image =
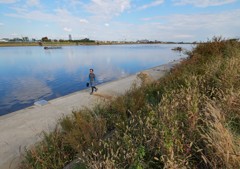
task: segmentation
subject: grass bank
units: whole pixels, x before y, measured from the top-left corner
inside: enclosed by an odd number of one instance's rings
[[[224,168],[229,169],[236,168],[240,168],[240,68],[240,44],[236,41],[226,40],[218,38],[217,37],[205,44],[198,44],[194,50],[188,53],[189,57],[173,68],[166,76],[151,84],[147,83],[147,78],[143,75],[138,76],[142,81],[142,85],[138,88],[135,84],[127,93],[112,100],[107,101],[103,104],[97,105],[92,109],[83,109],[75,112],[70,116],[63,117],[59,122],[59,126],[51,134],[46,134],[43,141],[30,149],[26,150],[25,158],[20,168],[29,168],[53,169],[62,168],[75,159],[76,162],[72,168],[90,168],[97,169],[101,168],[112,169],[126,168],[133,169],[150,168],[159,169],[166,168],[213,169]]]

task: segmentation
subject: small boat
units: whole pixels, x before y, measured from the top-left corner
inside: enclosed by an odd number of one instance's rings
[[[61,49],[63,47],[59,46],[45,46],[44,49]]]
[[[174,47],[176,48],[172,48],[172,50],[181,52],[183,49],[182,47]]]

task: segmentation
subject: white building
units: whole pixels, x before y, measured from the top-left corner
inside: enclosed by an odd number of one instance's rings
[[[0,42],[8,42],[8,40],[4,39],[0,39]]]

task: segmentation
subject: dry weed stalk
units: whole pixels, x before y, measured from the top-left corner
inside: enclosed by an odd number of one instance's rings
[[[207,128],[203,128],[203,127],[200,129],[202,134],[201,135],[207,147],[207,149],[212,150],[212,155],[207,157],[211,165],[214,169],[216,169],[219,167],[220,163],[223,168],[224,166],[229,169],[235,168],[239,168],[240,166],[240,147],[236,146],[240,144],[239,140],[235,140],[233,136],[229,130],[226,127],[224,114],[220,112],[221,111],[210,103],[207,103],[206,107],[205,116],[206,117],[205,124]]]

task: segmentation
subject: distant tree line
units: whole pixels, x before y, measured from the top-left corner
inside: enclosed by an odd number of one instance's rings
[[[73,42],[96,42],[93,40],[88,39],[90,38],[83,38],[85,39],[75,40],[70,40]]]
[[[85,42],[96,42],[93,40],[89,40],[91,39],[87,38],[76,40],[62,40],[64,39],[56,40],[57,39],[52,40],[47,37],[42,37],[41,40],[43,42],[73,42],[77,43],[80,42],[78,43]]]

